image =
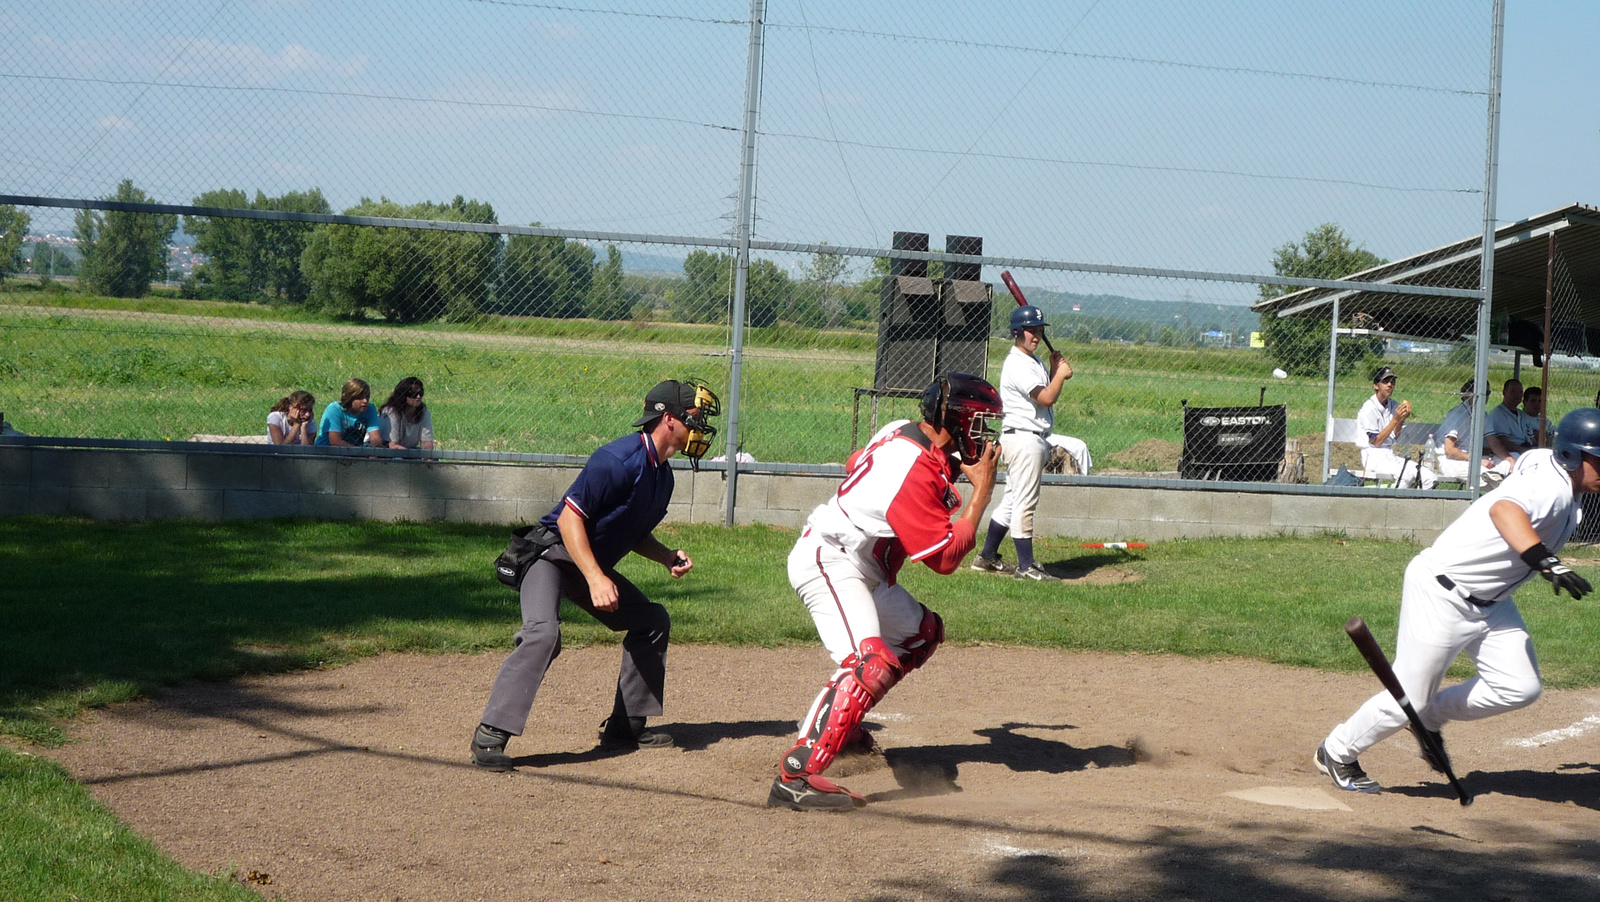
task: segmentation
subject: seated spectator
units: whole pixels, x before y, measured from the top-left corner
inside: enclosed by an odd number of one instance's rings
[[[1534,445],[1525,441],[1525,421],[1518,407],[1524,397],[1524,390],[1519,380],[1509,379],[1503,384],[1502,403],[1488,412],[1485,421],[1485,450],[1498,461],[1513,461],[1525,451],[1533,449]]]
[[[398,383],[389,397],[380,408],[380,429],[383,446],[393,449],[434,449],[434,440],[431,413],[424,401],[425,391],[422,381],[416,377],[406,377]]]
[[[1092,464],[1092,457],[1086,443],[1080,439],[1069,436],[1052,434],[1045,439],[1051,447],[1050,456],[1045,468],[1046,473],[1088,475]]]
[[[1438,471],[1441,478],[1465,482],[1471,460],[1466,444],[1471,433],[1474,404],[1476,394],[1473,380],[1468,379],[1462,386],[1460,392],[1461,402],[1444,417],[1435,438]],[[1510,460],[1497,463],[1491,456],[1481,456],[1481,465],[1486,481],[1496,482],[1510,473]]]
[[[1396,402],[1392,397],[1397,382],[1395,372],[1389,367],[1383,366],[1373,373],[1374,395],[1363,404],[1356,419],[1358,433],[1356,443],[1361,452],[1363,469],[1369,478],[1398,480],[1402,489],[1420,483],[1423,489],[1432,489],[1436,483],[1437,475],[1432,469],[1399,457],[1393,449],[1402,426],[1412,413],[1410,401]]]
[[[315,444],[321,446],[361,446],[366,443],[374,447],[383,447],[377,412],[370,405],[370,386],[363,379],[353,378],[342,387],[340,401],[329,404],[325,409]]]
[[[269,441],[276,445],[313,445],[316,439],[316,428],[312,425],[315,399],[309,392],[298,390],[283,398],[272,407],[267,417],[267,430]]]
[[[1544,412],[1542,389],[1536,386],[1525,389],[1523,397],[1521,414],[1524,432],[1523,442],[1532,446],[1550,447],[1549,427],[1546,427],[1544,441],[1540,441],[1539,432]]]

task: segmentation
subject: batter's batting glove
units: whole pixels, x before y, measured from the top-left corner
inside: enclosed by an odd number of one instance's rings
[[[1554,594],[1559,595],[1564,588],[1572,598],[1576,600],[1593,591],[1593,587],[1586,579],[1568,567],[1555,555],[1550,553],[1541,542],[1521,555],[1526,562],[1544,578],[1552,584]]]

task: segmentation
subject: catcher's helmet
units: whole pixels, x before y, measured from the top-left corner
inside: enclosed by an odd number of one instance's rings
[[[1552,448],[1557,461],[1566,471],[1575,471],[1579,469],[1584,454],[1600,456],[1600,409],[1590,407],[1575,409],[1563,416],[1558,425]]]
[[[1010,313],[1010,331],[1013,338],[1021,334],[1022,330],[1029,328],[1044,327],[1048,325],[1042,310],[1032,304],[1019,306]]]
[[[921,401],[921,410],[924,421],[947,430],[956,439],[956,446],[962,460],[970,463],[982,454],[984,444],[994,441],[1003,415],[1001,400],[995,388],[985,380],[970,374],[952,371],[932,383],[924,390]]]

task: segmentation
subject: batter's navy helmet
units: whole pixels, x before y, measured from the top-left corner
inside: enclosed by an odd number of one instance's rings
[[[1013,337],[1020,335],[1022,331],[1027,328],[1046,327],[1048,324],[1041,309],[1031,305],[1021,305],[1012,311],[1010,315],[1010,332]]]
[[[1591,407],[1575,409],[1563,416],[1557,427],[1557,432],[1553,442],[1553,449],[1557,462],[1568,471],[1575,471],[1579,469],[1584,454],[1600,456],[1600,409]]]

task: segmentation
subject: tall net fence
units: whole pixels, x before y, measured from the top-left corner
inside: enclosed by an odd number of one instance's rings
[[[380,405],[402,377],[420,377],[444,448],[581,454],[626,428],[648,386],[665,377],[700,377],[728,399],[737,374],[739,450],[760,462],[838,462],[878,424],[914,413],[913,390],[943,368],[971,369],[998,381],[1015,302],[998,277],[1009,270],[1076,372],[1055,409],[1057,431],[1083,440],[1099,473],[1206,475],[1189,411],[1281,407],[1277,435],[1317,456],[1325,426],[1329,318],[1260,316],[1251,303],[1316,286],[1482,231],[1491,13],[1489,0],[1294,8],[1250,0],[1198,3],[929,4],[914,9],[838,3],[609,3],[602,7],[462,0],[411,6],[153,2],[107,5],[25,0],[0,14],[0,185],[12,275],[0,283],[0,412],[25,433],[116,438],[263,435],[267,408],[294,389],[313,392],[319,409],[359,376]],[[1411,342],[1445,319],[1456,339],[1472,332],[1478,274],[1465,268],[1444,285],[1455,294],[1403,298],[1378,323],[1369,310],[1342,309],[1336,407],[1351,417],[1376,361],[1399,361],[1440,405],[1470,370],[1449,341]],[[740,224],[748,223],[752,252],[735,330]]]

